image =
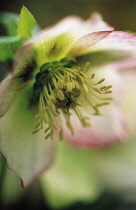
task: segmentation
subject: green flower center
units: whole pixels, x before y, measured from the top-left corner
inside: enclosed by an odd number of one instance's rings
[[[63,130],[61,129],[60,122],[61,121],[60,117],[61,113],[63,115],[66,121],[68,127],[73,134],[74,132],[72,124],[70,120],[70,114],[71,116],[70,110],[73,110],[76,114],[82,125],[82,126],[86,127],[91,125],[87,121],[88,118],[85,116],[83,117],[80,110],[83,106],[81,102],[80,98],[85,100],[94,111],[93,114],[98,115],[100,114],[99,107],[104,105],[108,105],[111,98],[103,97],[103,95],[113,92],[109,90],[112,86],[111,85],[98,87],[105,79],[103,78],[96,83],[92,82],[95,76],[94,72],[90,77],[85,73],[88,69],[89,63],[87,63],[85,68],[83,69],[77,66],[75,59],[67,59],[65,58],[60,61],[55,61],[51,63],[45,63],[41,66],[40,71],[36,76],[36,80],[33,87],[34,91],[33,96],[35,100],[39,101],[39,114],[36,115],[35,118],[40,119],[39,120],[34,129],[33,134],[37,132],[45,127],[45,136],[46,140],[49,136],[53,139],[54,130],[59,127],[60,131],[60,135],[62,138]],[[91,98],[87,96],[90,91],[92,94]]]

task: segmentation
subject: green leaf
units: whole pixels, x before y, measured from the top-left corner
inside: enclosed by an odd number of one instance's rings
[[[14,36],[16,37],[12,36],[14,37],[1,37],[0,40],[0,61],[5,61],[12,60],[15,53],[18,48],[22,45],[25,40],[24,37],[20,36]]]
[[[16,36],[17,34],[17,30],[19,19],[19,15],[14,13],[7,12],[3,12],[5,13],[2,13],[0,17],[0,21],[4,26],[7,32],[7,35],[12,36]]]
[[[33,16],[26,7],[23,6],[21,10],[19,22],[17,32],[18,35],[21,35],[29,39],[30,38],[32,37],[33,32],[36,21]]]

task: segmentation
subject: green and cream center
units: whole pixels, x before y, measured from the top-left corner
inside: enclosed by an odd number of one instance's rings
[[[45,63],[41,66],[39,74],[37,72],[35,83],[33,87],[33,97],[39,101],[39,113],[35,117],[38,121],[34,129],[33,134],[44,128],[44,125],[46,125],[45,132],[45,137],[46,139],[50,136],[52,139],[53,137],[54,130],[60,127],[60,113],[64,116],[68,127],[71,131],[72,134],[74,134],[73,126],[70,120],[70,114],[71,116],[70,110],[73,110],[76,114],[81,123],[83,127],[89,126],[88,117],[82,115],[82,109],[84,105],[82,102],[90,104],[89,105],[95,112],[91,114],[100,115],[99,107],[104,105],[108,105],[112,98],[106,97],[106,93],[107,94],[111,93],[111,85],[105,86],[100,85],[104,82],[105,78],[103,78],[98,81],[94,83],[95,74],[93,72],[90,77],[87,74],[88,69],[90,69],[90,64],[87,62],[84,68],[78,67],[75,59],[70,59],[64,58],[63,60]],[[63,131],[60,128],[60,137]],[[88,95],[91,91],[91,97]]]

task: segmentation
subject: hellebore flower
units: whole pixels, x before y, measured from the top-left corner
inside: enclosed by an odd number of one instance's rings
[[[75,202],[90,202],[96,200],[106,188],[110,191],[122,194],[125,198],[130,199],[136,199],[136,193],[135,186],[136,188],[135,173],[136,169],[135,164],[136,159],[135,156],[136,143],[135,142],[135,126],[136,122],[135,115],[136,108],[135,103],[135,93],[136,89],[135,84],[135,74],[136,62],[135,58],[125,60],[107,65],[107,67],[109,70],[113,69],[119,73],[121,77],[120,80],[122,84],[123,88],[121,100],[121,109],[125,117],[126,123],[126,127],[128,131],[128,141],[121,143],[121,142],[110,147],[93,149],[90,148],[85,150],[81,148],[75,148],[65,142],[58,142],[58,152],[55,159],[54,163],[51,168],[48,169],[41,178],[41,185],[44,191],[45,195],[45,199],[51,207],[60,208]]]
[[[0,150],[6,159],[9,168],[21,178],[23,186],[26,186],[51,164],[53,157],[53,153],[54,147],[57,142],[56,139],[63,139],[78,147],[103,147],[125,139],[127,134],[125,122],[123,115],[120,110],[120,100],[122,93],[122,88],[120,76],[116,70],[111,66],[110,71],[104,64],[108,63],[112,61],[122,60],[135,55],[136,51],[136,36],[128,33],[115,31],[102,20],[98,14],[94,14],[88,21],[84,21],[78,17],[67,17],[54,26],[45,30],[26,42],[19,48],[14,57],[15,60],[12,71],[9,76],[1,83],[0,92],[1,98],[0,102],[1,126]],[[31,17],[31,21],[25,20],[28,24],[24,26],[20,18],[18,33],[20,35],[24,35],[27,39],[31,37],[29,31],[33,19]]]

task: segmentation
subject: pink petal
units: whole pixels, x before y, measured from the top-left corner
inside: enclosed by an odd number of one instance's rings
[[[83,20],[83,19],[77,16],[69,16],[64,18],[56,24],[44,30],[45,35],[46,34],[48,33],[52,34],[52,32],[59,33],[64,33],[71,32],[75,34],[76,34],[81,37],[82,36],[89,33],[97,31],[112,31],[114,28],[110,26],[105,22],[103,21],[101,16],[100,14],[95,12],[96,13],[93,13],[91,17],[87,20]]]
[[[18,51],[16,55],[16,59],[15,72],[21,67],[21,64],[23,64],[32,57],[33,53],[33,48],[35,48],[38,58],[38,62],[40,59],[40,66],[42,62],[43,64],[43,57],[45,61],[49,62],[48,61],[56,59],[57,60],[61,59],[63,57],[67,56],[67,52],[71,49],[71,47],[73,44],[78,38],[90,33],[90,32],[104,30],[112,30],[114,29],[110,27],[101,19],[100,15],[99,15],[95,13],[91,18],[90,20],[86,21],[82,20],[82,19],[76,16],[70,16],[65,18],[59,22],[57,24],[42,31],[37,35],[24,44]],[[49,53],[52,48],[53,50],[55,46],[56,47],[56,43],[57,43],[58,49],[56,48],[56,53],[53,58],[51,57]],[[101,38],[105,37],[105,33]],[[62,53],[63,51],[67,51],[63,54]],[[43,45],[43,50],[42,48]]]
[[[90,28],[90,34],[91,32],[102,31],[110,31],[114,30],[114,28],[110,26],[104,21],[103,20],[100,14],[96,12],[95,13],[94,12],[88,21],[86,21],[88,25]]]
[[[72,33],[76,39],[92,32],[101,31],[112,31],[113,29],[113,27],[111,27],[106,23],[102,20],[102,18],[98,13],[94,13],[90,18],[90,19],[86,21],[77,16],[69,16],[64,18],[56,24],[52,26],[47,28],[39,33],[39,34],[29,41],[29,42],[33,43],[38,40],[41,39],[46,39],[51,38],[57,36],[61,34]]]
[[[54,25],[45,29],[44,32],[43,30],[45,36],[45,34],[49,34],[51,35],[53,31],[56,34],[53,34],[53,36],[57,34],[58,36],[58,32],[60,34],[64,33],[71,32],[82,25],[83,23],[84,25],[84,20],[77,16],[69,16],[64,18]]]
[[[127,135],[127,129],[126,122],[124,118],[123,114],[121,111],[121,106],[123,99],[124,92],[122,80],[119,73],[116,70],[114,66],[110,65],[109,65],[98,67],[94,68],[90,68],[88,72],[88,76],[91,76],[92,73],[95,73],[95,78],[96,76],[94,83],[99,80],[103,78],[105,78],[105,80],[102,84],[102,86],[108,85],[112,85],[112,93],[109,97],[113,98],[110,105],[100,107],[100,112],[103,115],[97,116],[92,115],[90,114],[94,112],[93,111],[89,105],[87,103],[84,97],[80,99],[80,97],[78,103],[82,105],[82,107],[79,112],[81,112],[83,117],[89,117],[89,123],[92,125],[89,127],[82,127],[79,120],[75,114],[76,113],[72,113],[71,118],[71,122],[74,128],[74,135],[71,135],[71,132],[65,126],[64,131],[65,139],[69,142],[79,147],[104,147],[125,139]],[[88,92],[88,98],[92,98],[91,92]]]
[[[123,32],[115,31],[101,31],[97,32],[91,33],[82,37],[77,40],[73,46],[73,48],[70,53],[70,54],[75,55],[81,55],[90,52],[102,50],[121,50],[131,52],[131,50],[133,54],[135,54],[136,46],[136,35],[131,34]]]
[[[96,47],[95,45],[96,49],[98,45],[99,50],[100,49],[111,49],[128,50],[135,50],[136,44],[136,35],[135,35],[128,33],[118,31],[114,31],[112,32],[103,40],[101,40],[101,41]]]
[[[126,59],[122,61],[121,61],[111,64],[113,66],[117,69],[120,70],[126,70],[136,68],[136,57],[131,57],[127,59]]]
[[[127,137],[127,133],[126,124],[124,118],[122,114],[118,108],[114,106],[112,106],[108,109],[107,107],[104,111],[102,116],[92,116],[90,120],[91,127],[82,127],[82,126],[76,116],[74,115],[71,116],[71,121],[74,128],[74,135],[71,135],[71,133],[66,127],[64,133],[66,141],[67,141],[71,144],[77,147],[82,147],[86,148],[90,147],[93,148],[106,147],[123,140]]]
[[[28,186],[31,182],[35,180],[44,170],[48,168],[51,163],[53,159],[53,155],[54,141],[50,140],[44,140],[44,131],[42,130],[36,134],[32,134],[33,128],[34,130],[35,122],[34,117],[35,113],[32,109],[28,108],[30,94],[26,88],[19,94],[19,95],[9,111],[9,112],[2,117],[0,123],[0,150],[6,159],[9,169],[13,171],[21,180],[24,187]]]

